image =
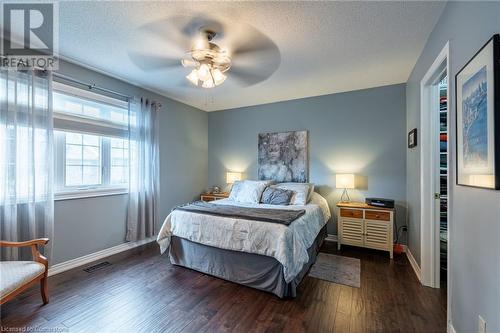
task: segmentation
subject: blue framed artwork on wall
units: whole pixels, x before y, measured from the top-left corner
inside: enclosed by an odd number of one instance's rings
[[[500,190],[500,81],[500,35],[496,33],[455,76],[456,101],[456,137],[457,185],[461,185]]]

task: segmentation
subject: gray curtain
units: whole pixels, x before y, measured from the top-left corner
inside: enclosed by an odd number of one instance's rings
[[[11,241],[23,241],[36,238],[45,237],[52,239],[54,214],[53,189],[53,128],[52,105],[52,77],[50,72],[34,71],[0,70],[0,239]],[[1,248],[1,260],[31,260],[29,249]],[[50,260],[51,252],[51,242],[41,250]]]
[[[159,154],[158,147],[158,104],[145,99],[133,100],[129,102],[129,153],[129,196],[127,220],[127,226],[126,241],[132,241],[140,240],[154,235],[156,222],[158,218]]]

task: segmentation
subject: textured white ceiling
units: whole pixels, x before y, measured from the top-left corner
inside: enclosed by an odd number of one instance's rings
[[[444,2],[415,1],[391,2],[358,1],[349,2],[142,2],[60,2],[60,54],[79,63],[93,67],[120,78],[206,111],[211,111],[321,95],[405,82],[444,6]],[[253,86],[241,87],[232,82],[230,75],[224,84],[214,89],[191,88],[184,83],[188,70],[183,68],[145,72],[132,63],[128,55],[128,50],[144,50],[156,55],[166,54],[173,55],[178,54],[166,40],[147,38],[138,33],[138,28],[148,23],[178,15],[195,15],[200,13],[218,18],[230,26],[232,22],[243,22],[257,28],[277,45],[281,54],[281,65],[270,78]]]

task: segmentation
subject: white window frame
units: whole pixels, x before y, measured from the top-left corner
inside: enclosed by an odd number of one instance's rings
[[[75,115],[54,111],[54,146],[55,162],[54,175],[55,191],[54,196],[55,200],[62,200],[113,195],[128,194],[128,184],[123,186],[109,184],[110,179],[111,159],[110,160],[111,149],[110,138],[128,138],[128,126],[115,123],[104,120],[94,119],[79,115]],[[65,157],[66,150],[65,135],[57,135],[56,131],[69,132],[101,136],[101,184],[97,185],[81,186],[70,187],[65,185],[66,160]],[[57,82],[54,82],[53,87],[54,91],[84,99],[100,102],[128,110],[128,102],[116,99]]]

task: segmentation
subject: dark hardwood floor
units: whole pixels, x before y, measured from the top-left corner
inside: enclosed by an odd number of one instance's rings
[[[397,257],[392,261],[383,252],[352,248],[343,249],[340,254],[361,259],[361,288],[355,288],[306,277],[299,287],[298,298],[282,300],[273,295],[242,286],[170,264],[167,257],[158,255],[158,247],[150,245],[132,253],[118,255],[107,259],[112,265],[89,274],[78,268],[49,278],[50,303],[43,307],[38,288],[31,289],[12,301],[1,307],[2,332],[19,328],[26,328],[49,332],[290,332],[446,332],[446,295],[442,291],[420,286],[405,255]],[[337,253],[336,243],[324,243],[322,252]]]

